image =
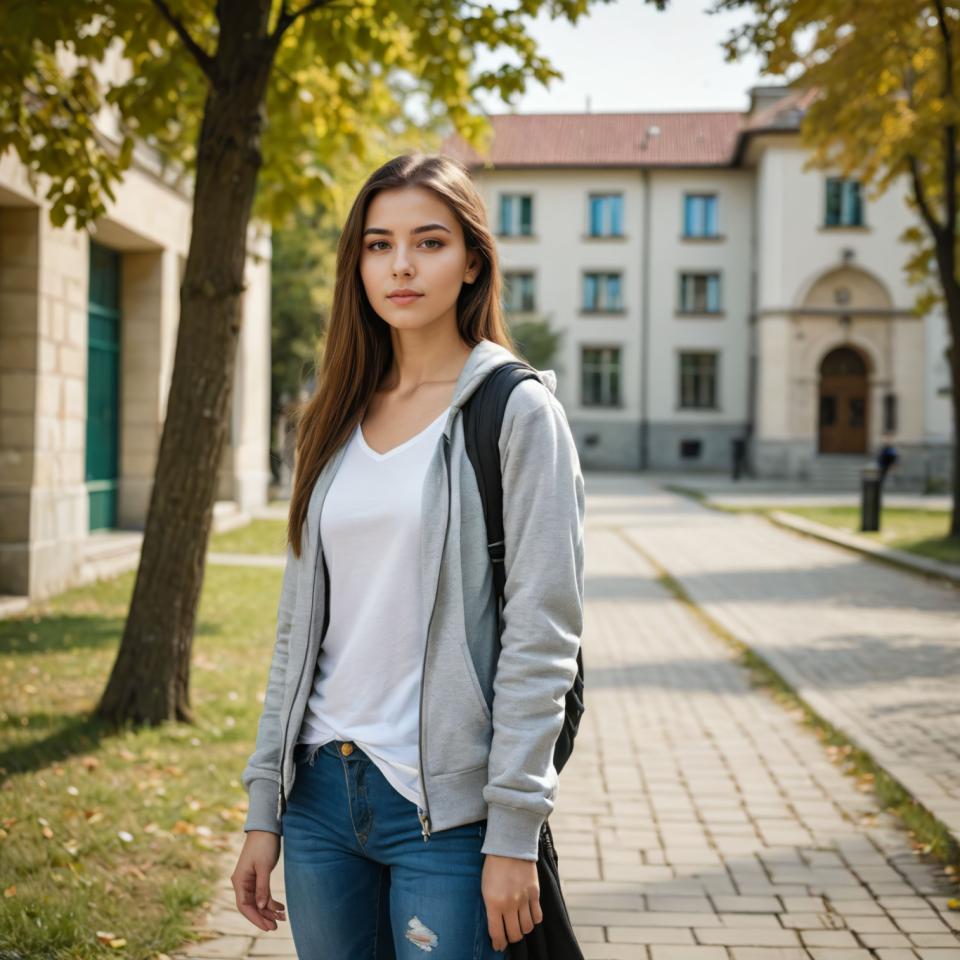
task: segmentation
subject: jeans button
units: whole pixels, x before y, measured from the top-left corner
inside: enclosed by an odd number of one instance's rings
[[[354,748],[353,744],[349,742],[345,742],[341,744],[340,751],[343,756],[349,756],[353,752]]]

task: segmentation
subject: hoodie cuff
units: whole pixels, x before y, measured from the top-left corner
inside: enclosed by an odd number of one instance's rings
[[[281,820],[277,817],[278,793],[280,787],[278,781],[266,778],[257,778],[250,782],[248,793],[249,798],[248,813],[243,831],[260,830],[282,835],[282,829]]]
[[[481,849],[482,853],[535,861],[539,858],[539,835],[545,817],[539,814],[513,807],[496,804],[488,804],[487,828],[483,845]]]

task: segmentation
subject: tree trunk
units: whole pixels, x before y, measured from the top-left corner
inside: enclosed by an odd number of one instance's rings
[[[266,92],[274,52],[265,41],[270,0],[221,5],[230,8],[221,19],[218,47],[198,143],[191,239],[180,296],[180,318],[167,406],[134,591],[118,655],[95,716],[115,726],[131,723],[156,725],[170,719],[192,722],[189,687],[192,641],[232,392],[241,311],[247,230],[261,162],[260,139]]]
[[[950,344],[948,348],[948,367],[950,371],[951,406],[952,410],[952,450],[951,454],[952,472],[952,511],[949,537],[960,541],[960,295],[956,303],[950,307],[949,325],[950,329]]]
[[[936,239],[935,249],[948,322],[948,368],[950,372],[952,423],[952,447],[950,456],[952,467],[952,505],[949,538],[960,539],[960,286],[956,274],[953,237],[948,234],[940,234]]]

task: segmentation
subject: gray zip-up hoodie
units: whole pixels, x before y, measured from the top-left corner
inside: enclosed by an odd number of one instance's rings
[[[420,552],[422,571],[421,611],[426,630],[420,700],[420,780],[423,805],[419,812],[425,842],[433,832],[487,818],[483,853],[537,860],[540,827],[555,805],[559,780],[551,759],[563,723],[565,696],[577,673],[576,657],[583,628],[584,486],[578,455],[563,407],[555,396],[556,376],[552,370],[537,371],[539,379],[524,380],[509,395],[499,442],[504,489],[505,581],[502,636],[499,641],[492,576],[480,493],[465,447],[460,408],[492,368],[517,358],[501,345],[482,339],[472,350],[455,385],[450,413],[427,469],[423,490]],[[296,773],[293,754],[318,662],[327,586],[319,532],[321,506],[346,449],[345,442],[322,469],[311,493],[300,558],[288,547],[279,606],[275,646],[254,750],[240,778],[250,798],[244,830],[264,830],[282,834],[282,816]],[[389,655],[390,637],[384,637],[384,651]]]

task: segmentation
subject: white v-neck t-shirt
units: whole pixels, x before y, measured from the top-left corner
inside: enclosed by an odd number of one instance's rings
[[[419,780],[419,702],[426,627],[420,615],[421,578],[420,541],[422,489],[426,471],[449,412],[449,407],[417,435],[381,454],[369,448],[358,423],[322,505],[320,533],[330,578],[330,607],[328,628],[318,658],[313,689],[309,697],[298,743],[319,744],[335,739],[351,740],[369,755],[391,785],[412,803],[421,804]]]

